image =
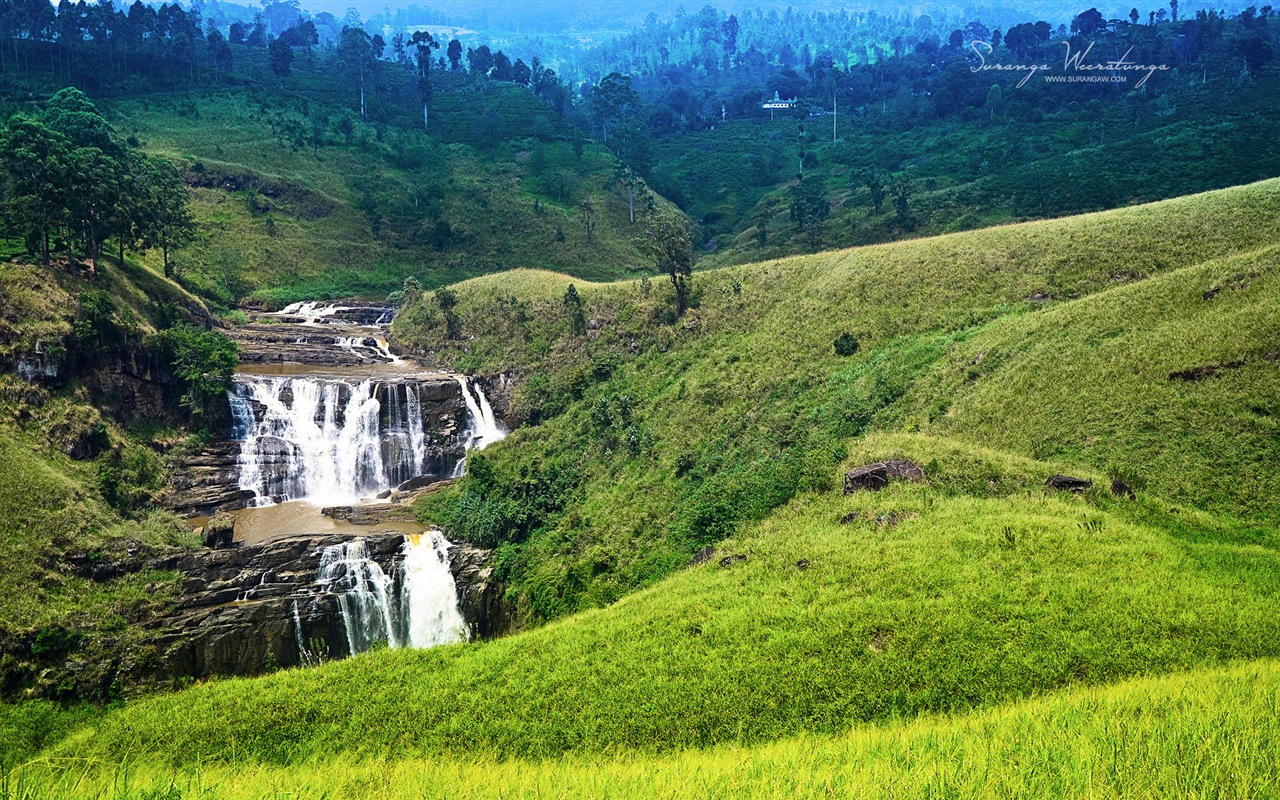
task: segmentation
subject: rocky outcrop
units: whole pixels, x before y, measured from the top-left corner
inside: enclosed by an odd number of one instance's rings
[[[341,658],[350,655],[338,597],[316,582],[324,548],[346,542],[347,536],[293,536],[254,546],[202,551],[153,561],[152,567],[177,569],[184,574],[181,594],[171,613],[147,623],[158,663],[153,679],[200,678],[217,675],[248,675],[306,663],[317,658]],[[391,575],[404,540],[402,534],[375,534],[364,538],[367,554]]]
[[[139,418],[149,420],[164,419],[172,407],[175,382],[167,367],[157,358],[134,348],[105,360],[96,370],[85,374],[84,380],[95,406],[116,419]]]
[[[71,554],[66,559],[66,573],[105,582],[145,570],[171,570],[181,573],[180,591],[164,611],[135,625],[128,638],[86,642],[73,630],[17,635],[0,631],[0,688],[5,696],[103,700],[120,693],[132,694],[214,676],[251,675],[350,655],[340,598],[317,581],[324,549],[350,540],[342,535],[301,535],[259,544],[192,551],[151,549],[135,544],[105,560],[98,554]],[[493,576],[492,552],[459,544],[449,550],[450,567],[458,588],[460,607],[473,639],[493,638],[516,630],[515,611],[505,599],[505,587]],[[399,574],[405,535],[374,531],[363,537],[366,555],[390,575]]]
[[[1045,485],[1049,488],[1056,491],[1066,491],[1074,493],[1080,493],[1092,487],[1092,481],[1071,476],[1065,475],[1053,475],[1048,478]]]
[[[340,301],[317,315],[313,307],[309,313],[302,309],[296,314],[256,314],[250,323],[236,328],[228,333],[240,344],[242,364],[296,364],[327,367],[353,366],[391,362],[394,351],[386,339],[386,332],[377,326],[388,324],[395,309],[386,305],[355,301]]]
[[[923,469],[913,461],[904,459],[880,462],[864,465],[847,471],[844,481],[844,494],[850,494],[860,490],[880,491],[892,480],[903,480],[916,481],[924,478]]]
[[[238,485],[237,462],[240,449],[239,443],[231,441],[219,441],[188,457],[181,459],[171,476],[172,493],[167,504],[172,510],[186,517],[212,515],[219,512],[244,508],[254,496],[254,492],[240,489]]]
[[[465,544],[457,544],[449,549],[450,568],[458,588],[460,608],[469,628],[472,639],[489,639],[515,632],[519,627],[515,608],[505,598],[505,586],[494,578],[492,560],[494,551],[476,548]]]

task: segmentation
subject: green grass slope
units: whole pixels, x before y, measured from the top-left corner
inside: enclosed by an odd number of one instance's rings
[[[388,292],[410,274],[432,286],[513,267],[546,267],[586,277],[618,278],[645,266],[633,240],[638,231],[628,222],[625,198],[612,182],[614,159],[601,147],[590,145],[578,162],[569,143],[554,136],[505,139],[489,151],[427,137],[415,130],[363,124],[344,109],[269,91],[226,90],[103,101],[104,110],[123,134],[136,136],[147,150],[176,160],[193,186],[195,217],[204,225],[200,241],[177,254],[178,271],[188,285],[227,304],[248,296],[279,303],[290,299]],[[581,222],[580,204],[586,200],[596,208],[596,226],[590,240]]]
[[[1274,245],[1235,256],[1218,259],[1033,314],[993,323],[952,348],[903,400],[901,413],[932,421],[928,429],[1027,454],[1089,465],[1180,502],[1274,527],[1280,524],[1280,476],[1276,464],[1280,432],[1280,248]]]
[[[1130,681],[1116,686],[1075,691],[948,719],[935,716],[859,729],[837,737],[803,737],[752,748],[725,747],[659,757],[573,758],[545,761],[434,758],[393,760],[340,755],[290,767],[261,764],[207,765],[177,772],[142,760],[123,767],[74,760],[60,763],[37,760],[14,772],[9,785],[14,800],[129,800],[145,798],[253,800],[283,796],[362,800],[402,798],[688,798],[867,797],[871,798],[1138,797],[1206,796],[1250,799],[1277,791],[1279,666],[1270,661],[1236,667]]]
[[[1142,488],[1260,525],[1278,518],[1277,495],[1226,476],[1223,465],[1269,482],[1279,466],[1268,415],[1277,365],[1270,361],[1267,261],[1280,215],[1280,183],[1273,181],[1139,207],[694,274],[697,307],[672,325],[670,289],[661,282],[578,286],[597,329],[575,337],[561,297],[571,279],[546,273],[513,273],[459,284],[462,337],[452,341],[430,300],[409,308],[396,322],[396,334],[431,359],[473,372],[514,371],[526,377],[516,403],[534,423],[483,454],[494,474],[423,510],[464,539],[499,544],[514,594],[535,619],[603,605],[685,563],[691,554],[806,489],[830,485],[830,465],[842,458],[851,439],[869,430],[933,430],[962,437],[974,419],[971,440],[1062,461],[1065,469],[1117,469],[1145,480]],[[1058,376],[1044,381],[1025,375],[1014,400],[1002,373],[973,389],[968,375],[996,370],[1005,359],[986,341],[1007,330],[1006,350],[1031,351]],[[1245,367],[1199,383],[1169,381],[1167,373],[1248,353]],[[1115,330],[1143,331],[1141,348],[1112,357],[1103,339]],[[1245,289],[1226,288],[1209,302],[1201,294],[1241,270],[1260,272]],[[851,332],[861,346],[850,358],[835,354],[832,340]],[[986,417],[959,412],[987,397]],[[1075,400],[1075,383],[1095,394]],[[973,366],[984,348],[996,356]]]
[[[397,333],[434,358],[475,369],[514,369],[529,377],[516,400],[535,422],[471,459],[468,478],[419,509],[456,532],[498,547],[497,569],[530,616],[562,617],[507,639],[419,651],[387,651],[249,680],[225,680],[42,727],[16,717],[15,755],[45,747],[21,774],[33,793],[122,793],[121,772],[177,798],[218,786],[247,797],[324,785],[336,797],[367,793],[652,796],[871,793],[913,796],[1034,793],[1252,796],[1276,788],[1274,717],[1280,626],[1273,609],[1280,576],[1274,497],[1248,488],[1280,467],[1267,443],[1273,376],[1275,220],[1280,214],[1280,183],[1269,182],[1140,208],[699,274],[697,307],[673,322],[664,286],[580,283],[590,334],[574,336],[562,298],[567,277],[529,270],[459,285],[463,340],[445,339],[438,309],[418,302],[397,321]],[[925,479],[845,497],[837,486],[842,469],[899,456],[923,464]],[[1095,481],[1079,495],[1052,493],[1044,478],[1063,471]],[[1106,488],[1112,470],[1135,482],[1137,498],[1115,497]],[[853,356],[835,356],[831,340],[848,330],[862,343]],[[685,568],[691,550],[713,542],[712,560]],[[1214,478],[1232,464],[1240,481]]]
[[[62,363],[59,380],[35,384],[15,375],[18,363],[41,351],[56,362],[58,351],[79,346],[75,334],[80,301],[86,292],[99,293],[115,305],[113,319],[120,333],[136,343],[165,323],[182,318],[182,307],[198,307],[200,301],[135,262],[122,266],[102,260],[96,280],[16,261],[0,262],[0,452],[0,634],[7,655],[0,659],[0,677],[6,697],[27,685],[28,661],[92,660],[102,639],[129,641],[141,632],[129,623],[168,601],[176,587],[176,575],[145,570],[107,581],[90,580],[83,564],[111,561],[133,542],[155,545],[192,545],[191,530],[172,514],[146,509],[165,489],[164,465],[158,450],[178,444],[183,433],[170,423],[127,424],[95,406],[83,374],[73,374],[71,365],[85,355],[74,353]],[[54,695],[74,687],[42,687]],[[86,372],[99,365],[91,361],[78,367]],[[94,453],[81,446],[86,440],[95,443]]]
[[[112,760],[138,756],[174,766],[247,761],[289,764],[342,755],[383,757],[441,755],[500,758],[666,751],[728,743],[750,744],[805,733],[834,734],[854,724],[937,711],[965,711],[1060,688],[1280,654],[1280,622],[1270,610],[1280,583],[1280,553],[1273,538],[1233,539],[1208,517],[1171,515],[1156,505],[1113,500],[1103,491],[1081,497],[1046,496],[1040,485],[1051,466],[921,437],[872,437],[853,459],[906,454],[928,465],[929,480],[872,494],[809,493],[722,545],[722,554],[745,554],[746,560],[693,567],[614,604],[502,640],[416,652],[390,651],[248,681],[231,680],[133,704],[69,740],[56,753]]]

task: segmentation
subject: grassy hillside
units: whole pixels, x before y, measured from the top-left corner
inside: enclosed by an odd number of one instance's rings
[[[856,459],[905,454],[929,465],[929,483],[843,497],[833,492],[807,495],[721,546],[748,558],[727,567],[714,563],[688,570],[611,606],[484,645],[407,653],[391,652],[275,675],[250,684],[232,680],[136,705],[108,718],[65,751],[118,758],[148,752],[176,764],[247,759],[289,764],[338,752],[553,757],[565,752],[662,751],[730,742],[753,743],[804,732],[833,733],[858,722],[972,708],[1078,683],[1098,684],[1131,675],[1279,654],[1280,623],[1270,612],[1270,598],[1280,586],[1280,554],[1272,537],[1233,542],[1204,517],[1175,521],[1162,509],[1111,500],[1103,491],[1085,498],[1046,497],[1039,487],[1049,466],[921,438],[877,436],[861,445]]]
[[[445,339],[438,308],[420,301],[397,320],[397,333],[435,357],[477,370],[512,368],[527,376],[516,402],[535,423],[470,459],[468,478],[419,507],[463,537],[499,548],[498,570],[531,617],[561,617],[507,639],[418,651],[387,651],[249,680],[218,681],[91,715],[55,715],[44,721],[6,711],[13,730],[4,745],[29,795],[100,796],[304,793],[407,795],[763,796],[874,792],[899,796],[1034,794],[1160,795],[1195,790],[1244,798],[1276,788],[1274,728],[1280,629],[1272,609],[1280,578],[1273,497],[1248,488],[1280,467],[1266,441],[1273,384],[1274,224],[1280,212],[1280,183],[1270,182],[1138,208],[695,275],[697,307],[675,322],[662,285],[579,283],[589,334],[572,335],[561,275],[526,271],[457,286],[464,339]],[[923,465],[924,479],[846,496],[837,488],[841,471],[857,464],[903,456]],[[1080,495],[1050,491],[1044,478],[1065,471],[1095,481]],[[852,355],[836,356],[832,340],[847,331],[861,343]],[[1107,491],[1113,471],[1138,488],[1133,499]],[[687,565],[690,552],[710,542],[718,550],[706,563]],[[1215,478],[1229,463],[1240,480]]]
[[[1041,796],[1154,797],[1197,793],[1227,798],[1258,796],[1276,788],[1277,739],[1275,704],[1280,678],[1275,662],[1256,662],[1252,665],[1131,681],[1111,687],[1075,691],[948,719],[935,716],[855,730],[837,737],[803,737],[752,748],[725,747],[661,757],[569,758],[555,761],[355,758],[343,755],[292,768],[260,764],[212,765],[177,772],[140,761],[125,769],[73,762],[65,770],[37,760],[10,779],[14,798],[201,798],[212,792],[229,800],[267,797],[283,792],[334,798],[538,798],[550,796],[570,798],[869,797],[934,797],[941,794],[969,797]]]
[[[13,261],[0,263],[0,463],[0,636],[6,644],[0,675],[6,696],[28,687],[27,661],[80,659],[92,663],[100,641],[125,642],[141,633],[128,623],[164,603],[176,587],[175,575],[147,570],[105,581],[90,580],[93,565],[111,561],[130,545],[191,545],[191,530],[173,515],[149,509],[167,485],[160,451],[181,445],[184,434],[174,420],[147,420],[111,413],[91,389],[91,374],[98,366],[111,370],[112,347],[137,346],[162,327],[184,318],[183,307],[202,308],[194,297],[135,263],[119,265],[102,261],[97,279]],[[58,367],[59,376],[31,382],[13,374],[20,362],[42,357]],[[74,687],[41,687],[49,694],[70,694]],[[112,337],[91,351],[90,343],[101,336]],[[111,310],[105,315],[89,315],[90,308]]]
[[[1120,470],[1150,493],[1237,516],[1248,525],[1277,519],[1276,494],[1255,491],[1245,477],[1268,479],[1277,467],[1268,410],[1276,365],[1262,357],[1274,348],[1267,261],[1280,208],[1280,185],[1275,181],[1129,209],[694,274],[698,306],[673,325],[668,285],[577,285],[598,330],[575,338],[561,298],[570,279],[536,272],[481,279],[458,285],[462,338],[446,340],[438,311],[427,301],[407,310],[397,322],[398,335],[431,357],[473,372],[513,370],[527,377],[516,403],[534,423],[484,454],[494,475],[437,500],[424,514],[451,523],[456,536],[499,544],[516,594],[533,617],[549,617],[604,604],[679,567],[696,551],[807,489],[826,487],[851,438],[869,430],[937,430],[987,444],[987,428],[1006,432],[990,441],[1030,456],[1060,459],[1065,469]],[[969,373],[984,374],[1007,360],[987,341],[1006,329],[1008,345],[1053,361],[1057,381],[1024,380],[1014,401],[999,374],[968,388]],[[1251,353],[1244,372],[1197,383],[1169,380],[1169,372]],[[1248,287],[1201,300],[1202,293],[1241,269],[1259,272]],[[1114,354],[1099,345],[1117,328],[1141,337],[1139,350]],[[832,341],[847,331],[861,344],[854,356],[837,356]],[[989,418],[957,415],[987,397]],[[1258,321],[1216,333],[1254,310]],[[965,368],[985,349],[997,357]],[[1095,394],[1075,399],[1074,382]]]
[[[1280,247],[1274,246],[1211,261],[1040,312],[991,324],[952,348],[903,400],[898,420],[910,415],[931,430],[1018,452],[1106,469],[1173,500],[1274,527],[1280,523],[1274,499],[1280,495],[1275,459],[1280,427]]]
[[[280,304],[290,299],[388,292],[410,274],[432,286],[513,267],[547,267],[586,277],[617,278],[643,268],[622,194],[612,183],[614,159],[602,148],[589,144],[579,162],[570,143],[554,135],[503,140],[488,152],[465,144],[444,144],[417,131],[363,124],[347,110],[282,94],[248,89],[147,96],[104,103],[104,110],[123,134],[136,136],[146,150],[175,159],[193,186],[196,216],[203,228],[201,240],[177,255],[179,273],[186,284],[229,305],[245,296]],[[579,207],[586,200],[596,209],[595,228],[589,241]]]

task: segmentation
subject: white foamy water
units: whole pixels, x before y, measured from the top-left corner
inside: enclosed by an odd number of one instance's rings
[[[479,385],[471,383],[467,378],[459,376],[457,380],[460,386],[463,398],[468,410],[468,427],[469,437],[466,449],[479,450],[506,437],[508,430],[497,421],[490,404]]]
[[[459,608],[456,584],[449,568],[448,551],[450,544],[439,531],[430,530],[421,534],[407,536],[403,546],[399,573],[393,577],[367,554],[362,538],[327,547],[322,552],[317,582],[322,590],[336,594],[341,609],[349,654],[365,653],[383,641],[391,648],[424,648],[465,641],[469,638],[467,626]]]
[[[241,450],[238,462],[239,488],[254,491],[256,506],[300,498],[327,505],[352,504],[440,467],[429,459],[419,386],[411,382],[345,381],[303,377],[239,375],[229,397]]]

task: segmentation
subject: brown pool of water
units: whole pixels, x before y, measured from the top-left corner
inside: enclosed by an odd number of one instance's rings
[[[289,363],[243,363],[235,369],[236,374],[290,377],[302,376],[323,379],[338,379],[349,378],[362,380],[367,379],[393,380],[398,377],[409,377],[420,378],[439,377],[446,378],[451,376],[445,373],[424,370],[418,365],[408,361],[403,360],[395,363],[374,363],[359,365],[337,366],[324,366],[311,364]]]
[[[304,501],[290,501],[270,506],[250,508],[230,512],[236,519],[234,539],[239,544],[258,544],[289,536],[317,534],[339,534],[349,536],[361,536],[392,532],[414,535],[421,534],[426,528],[416,521],[389,520],[370,525],[354,525],[346,521],[333,519],[322,514],[322,506]],[[203,527],[208,517],[197,517],[186,520],[195,528]]]

